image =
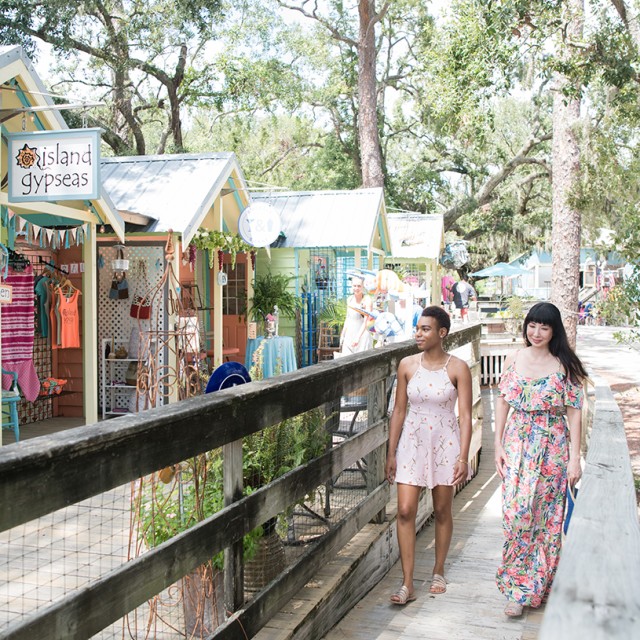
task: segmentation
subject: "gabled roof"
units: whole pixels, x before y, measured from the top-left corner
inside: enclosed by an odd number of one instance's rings
[[[277,192],[252,192],[251,196],[254,201],[265,202],[273,206],[280,216],[284,236],[277,246],[284,248],[365,248],[374,247],[377,231],[381,231],[382,245],[386,244],[388,236],[382,187],[347,191]]]
[[[437,259],[440,255],[441,251],[444,246],[444,224],[442,215],[433,215],[408,212],[395,213],[389,212],[387,216],[391,242],[391,257],[406,259]]]
[[[246,185],[235,155],[231,153],[206,153],[202,154],[186,154],[101,158],[101,174],[104,187],[119,212],[143,215],[153,220],[146,230],[164,232],[171,230],[182,234],[183,244],[187,244],[204,219],[229,178],[239,179],[238,191],[245,191]]]
[[[29,59],[20,46],[0,46],[0,84],[8,85],[1,90],[7,93],[2,105],[4,127],[10,131],[20,130],[21,117],[17,116],[4,120],[5,110],[11,111],[17,108],[53,106],[54,102]],[[79,201],[59,201],[26,205],[5,202],[6,196],[4,192],[0,196],[3,204],[8,204],[23,217],[32,220],[36,218],[40,226],[63,224],[67,220],[105,222],[111,226],[120,239],[124,239],[124,222],[103,192],[98,199],[90,201],[95,213],[87,211],[87,205],[83,203],[76,213]],[[27,129],[58,130],[67,130],[68,126],[57,109],[38,110],[34,115],[34,124],[28,123]]]

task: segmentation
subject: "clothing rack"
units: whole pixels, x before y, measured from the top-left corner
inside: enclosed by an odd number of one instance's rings
[[[68,272],[58,267],[54,264],[53,263],[42,258],[42,256],[39,256],[39,264],[43,264],[50,269],[57,271],[66,276],[69,276]]]
[[[81,290],[76,287],[68,278],[68,272],[58,267],[54,264],[46,260],[39,256],[39,264],[45,265],[45,268],[51,270],[53,276],[54,271],[59,273],[63,276],[57,278],[58,285],[64,292],[68,294],[74,291],[78,291],[81,296],[82,294]]]
[[[16,271],[23,271],[26,267],[30,265],[31,263],[27,257],[9,248],[8,251],[8,264]]]

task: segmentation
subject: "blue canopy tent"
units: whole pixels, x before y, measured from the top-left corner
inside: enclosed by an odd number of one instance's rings
[[[502,262],[497,262],[499,263],[468,275],[481,278],[488,277],[509,277],[527,274],[530,272],[523,268],[512,265]]]
[[[497,277],[501,278],[500,297],[501,299],[504,294],[504,278],[508,278],[528,274],[529,270],[503,262],[499,262],[494,265],[478,271],[474,272],[468,275],[480,278],[486,278]]]

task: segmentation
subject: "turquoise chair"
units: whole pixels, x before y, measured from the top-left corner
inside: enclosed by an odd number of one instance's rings
[[[16,373],[2,368],[2,374],[14,376],[9,390],[2,390],[2,429],[13,429],[15,437],[15,441],[19,442],[19,429],[17,405],[21,398],[17,382],[18,377]]]

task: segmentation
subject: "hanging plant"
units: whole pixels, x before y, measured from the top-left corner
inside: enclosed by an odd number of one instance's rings
[[[209,251],[209,267],[213,269],[215,257],[218,253],[218,259],[220,263],[221,253],[229,253],[231,257],[231,266],[235,269],[236,257],[239,252],[250,252],[253,248],[241,239],[237,234],[227,233],[221,231],[199,228],[190,243],[198,249]]]

